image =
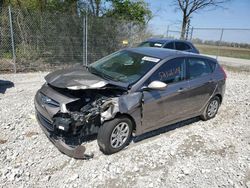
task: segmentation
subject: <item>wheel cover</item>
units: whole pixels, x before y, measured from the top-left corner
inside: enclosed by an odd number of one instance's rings
[[[208,107],[207,114],[209,117],[213,117],[216,113],[218,109],[219,104],[217,100],[213,100],[213,102],[212,100]]]
[[[129,136],[129,132],[130,132],[128,123],[124,122],[120,122],[122,123],[117,124],[115,128],[113,130],[111,134],[110,141],[111,147],[116,148],[118,148],[122,146],[127,140]]]

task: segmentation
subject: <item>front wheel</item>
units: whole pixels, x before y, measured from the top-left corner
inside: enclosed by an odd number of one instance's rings
[[[100,128],[98,132],[97,141],[101,151],[106,154],[112,154],[117,152],[123,149],[129,142],[131,137],[132,131],[132,121],[128,118],[124,116],[122,116],[106,122],[100,127]]]
[[[207,120],[208,120],[215,117],[218,111],[220,104],[220,100],[218,96],[216,96],[212,98],[209,102],[207,106],[205,111],[204,112],[201,116],[201,119],[206,121]]]

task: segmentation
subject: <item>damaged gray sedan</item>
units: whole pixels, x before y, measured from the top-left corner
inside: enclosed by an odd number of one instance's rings
[[[111,154],[119,151],[129,144],[132,133],[136,136],[179,121],[198,116],[205,120],[212,118],[216,115],[224,94],[226,77],[225,73],[215,59],[210,58],[199,55],[171,50],[154,48],[133,48],[119,51],[101,59],[87,67],[81,66],[66,70],[59,70],[49,74],[45,77],[46,82],[38,92],[35,97],[35,104],[37,119],[40,124],[42,129],[59,150],[69,156],[76,158],[85,158],[85,147],[81,144],[86,142],[91,135],[97,135],[98,144],[101,150],[106,154]]]

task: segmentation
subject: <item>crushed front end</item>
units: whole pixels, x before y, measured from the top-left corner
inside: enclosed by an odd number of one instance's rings
[[[58,88],[48,84],[44,84],[40,90],[36,93],[35,99],[36,117],[42,129],[53,144],[63,153],[73,158],[84,159],[92,157],[89,155],[85,154],[85,148],[82,144],[98,133],[99,127],[101,126],[102,122],[113,117],[117,108],[116,99],[126,91],[118,89],[111,88],[113,89],[104,88],[106,89],[95,89],[73,90],[65,88]]]

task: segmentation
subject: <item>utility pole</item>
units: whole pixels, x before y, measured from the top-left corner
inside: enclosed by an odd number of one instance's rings
[[[166,36],[168,39],[169,33],[169,24],[167,27],[167,31],[166,35],[168,36]]]
[[[224,32],[224,30],[222,27],[221,32],[219,43],[218,46],[216,59],[218,59],[220,48],[220,47],[222,40]]]
[[[188,19],[188,21],[187,26],[185,39],[188,40],[189,31],[190,27],[190,19]]]

